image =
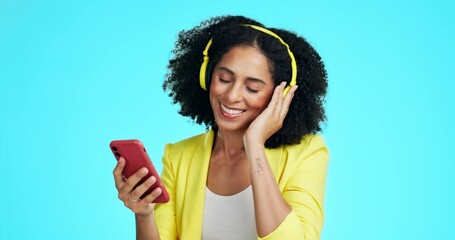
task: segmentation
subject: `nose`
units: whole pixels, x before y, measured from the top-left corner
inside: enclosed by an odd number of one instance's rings
[[[228,100],[231,102],[237,102],[241,100],[243,96],[242,93],[242,84],[233,84],[229,89],[227,93]]]

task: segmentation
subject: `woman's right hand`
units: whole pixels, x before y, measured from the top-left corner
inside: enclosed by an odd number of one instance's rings
[[[140,169],[135,173],[127,179],[123,176],[122,172],[125,165],[125,159],[122,157],[120,157],[116,166],[113,171],[116,189],[117,189],[119,199],[124,202],[124,205],[133,211],[137,215],[142,216],[146,216],[153,213],[155,204],[151,203],[161,194],[161,189],[159,188],[154,189],[153,191],[142,199],[140,198],[147,190],[151,186],[156,182],[156,178],[152,176],[145,181],[140,185],[138,187],[134,188],[139,181],[148,174],[148,169],[144,167]]]

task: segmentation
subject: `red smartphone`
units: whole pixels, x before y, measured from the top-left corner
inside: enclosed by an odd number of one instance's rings
[[[142,199],[150,193],[156,188],[161,188],[162,192],[153,202],[156,203],[165,203],[169,201],[169,196],[161,180],[146,151],[144,145],[138,140],[135,139],[131,140],[115,140],[110,143],[110,148],[114,155],[117,160],[123,156],[126,161],[122,174],[127,179],[141,168],[145,166],[148,170],[148,174],[142,179],[138,183],[135,187],[136,187],[143,183],[147,179],[152,176],[156,177],[156,182],[139,198]]]

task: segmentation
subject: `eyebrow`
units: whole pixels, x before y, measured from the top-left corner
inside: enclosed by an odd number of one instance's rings
[[[266,82],[264,80],[257,78],[251,77],[247,77],[247,80],[256,82],[266,85]],[[222,70],[226,71],[231,74],[234,75],[236,74],[231,70],[229,68],[223,67],[217,67],[218,70]]]

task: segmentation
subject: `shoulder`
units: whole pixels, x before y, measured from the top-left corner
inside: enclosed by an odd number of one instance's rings
[[[316,181],[316,182],[325,177],[329,158],[328,150],[321,135],[307,135],[302,138],[301,143],[290,145],[285,145],[278,148],[267,150],[269,151],[267,155],[272,171],[276,178],[282,192],[286,189],[293,185],[311,184],[316,178],[320,179]]]
[[[286,152],[298,155],[308,155],[317,151],[322,150],[328,151],[327,147],[323,138],[322,135],[316,134],[309,134],[311,135],[306,135],[304,136],[299,144],[289,145],[287,145],[283,146],[283,150]]]
[[[329,153],[326,145],[322,136],[313,134],[311,135],[307,135],[303,137],[300,143],[291,145],[284,145],[280,147],[272,149],[267,149],[266,152],[269,162],[276,173],[282,172],[286,169],[294,169],[298,167],[307,163],[315,162],[319,165],[327,162],[329,157]]]
[[[305,135],[299,144],[284,146],[283,149],[282,161],[286,162],[290,166],[298,168],[300,166],[306,166],[306,168],[310,168],[314,167],[321,168],[325,168],[328,163],[330,157],[329,155],[329,151],[325,143],[324,138],[320,135]]]
[[[205,148],[212,145],[213,139],[214,134],[212,130],[207,131],[207,132],[187,138],[179,141],[175,143],[170,143],[166,144],[165,149],[166,153],[175,155],[176,154],[185,154],[190,152],[194,152],[197,148],[201,148],[199,147]]]

